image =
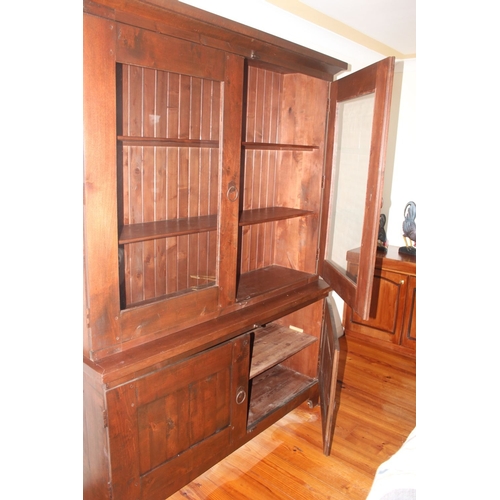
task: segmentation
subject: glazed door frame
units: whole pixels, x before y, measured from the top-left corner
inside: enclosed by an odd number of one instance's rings
[[[221,308],[235,302],[238,225],[238,193],[234,188],[239,182],[241,127],[241,106],[244,58],[222,51],[84,13],[84,236],[86,244],[85,265],[87,289],[87,319],[88,335],[84,344],[86,356],[95,360],[123,349],[122,343],[132,348],[165,333],[190,326],[217,316]],[[192,288],[157,300],[126,308],[120,295],[119,213],[117,167],[119,141],[117,122],[117,64],[125,64],[219,81],[221,87],[218,149],[218,181],[214,222],[210,230],[216,233],[215,285],[199,289]]]
[[[383,187],[383,182],[394,69],[395,57],[390,57],[331,83],[327,149],[326,153],[324,191],[321,224],[321,237],[319,261],[319,273],[349,306],[365,319],[368,318],[372,290]],[[340,265],[328,259],[326,253],[330,214],[330,193],[336,180],[338,170],[334,160],[334,140],[336,130],[339,126],[338,122],[339,106],[345,101],[374,93],[374,106],[365,201],[359,267],[359,272],[355,281]]]

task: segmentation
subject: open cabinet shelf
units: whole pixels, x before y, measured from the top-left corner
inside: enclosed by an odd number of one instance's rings
[[[289,327],[271,323],[254,331],[254,336],[253,347],[251,357],[251,365],[249,378],[252,379],[298,352],[308,346],[317,341],[317,337],[303,333],[302,329],[293,326]]]
[[[254,142],[243,142],[242,145],[244,149],[249,150],[270,150],[277,151],[281,150],[296,151],[310,151],[317,150],[319,147],[315,145],[286,144],[273,143]]]
[[[278,364],[260,375],[254,378],[251,383],[248,422],[247,427],[249,431],[269,415],[280,408],[317,383],[317,380]]]
[[[299,271],[285,267],[275,265],[271,265],[256,270],[241,274],[239,280],[236,299],[239,302],[251,299],[260,295],[264,296],[267,293],[279,291],[283,292],[288,289],[297,287],[311,282],[318,278],[316,275]]]
[[[119,244],[126,244],[163,238],[214,231],[217,229],[217,215],[205,215],[207,216],[192,217],[180,219],[156,221],[143,223],[133,224],[123,226],[119,236]]]
[[[217,148],[220,146],[218,140],[208,140],[192,139],[152,137],[132,136],[118,136],[117,139],[123,146],[134,146],[157,147],[170,147],[203,148]]]
[[[304,333],[302,329],[292,325],[286,326],[276,323],[271,323],[255,330],[251,352],[249,403],[248,427],[250,431],[259,422],[278,409],[284,406],[316,383],[317,379],[305,375],[280,364],[318,341],[317,337]]]
[[[313,215],[313,211],[301,210],[295,208],[281,207],[267,207],[256,209],[242,211],[238,225],[243,226],[287,219],[309,215]]]

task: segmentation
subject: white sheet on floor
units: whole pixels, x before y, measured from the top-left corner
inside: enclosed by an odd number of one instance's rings
[[[381,464],[378,468],[369,494],[366,500],[416,500],[416,426],[401,447],[391,458]]]

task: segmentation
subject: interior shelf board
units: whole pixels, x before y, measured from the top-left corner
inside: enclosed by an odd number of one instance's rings
[[[317,279],[317,275],[312,274],[276,265],[272,265],[245,273],[240,275],[237,293],[237,301],[241,302],[266,293],[281,290],[290,287],[294,287],[306,284]]]
[[[274,143],[252,142],[243,142],[242,145],[246,150],[277,150],[300,151],[311,151],[319,149],[319,146],[315,145],[302,145],[294,144]]]
[[[242,226],[287,219],[307,215],[311,215],[315,212],[310,211],[284,207],[268,207],[258,209],[244,210],[240,215],[239,225]]]
[[[213,140],[188,139],[170,138],[149,137],[131,136],[119,136],[116,138],[126,146],[146,146],[169,147],[194,147],[215,148],[219,147],[219,140]]]
[[[249,406],[249,413],[248,417],[247,428],[250,429],[272,412],[278,409],[286,404],[300,393],[305,391],[315,384],[317,380],[294,371],[281,365],[277,365],[266,371],[252,380],[251,396]]]
[[[176,219],[133,224],[123,226],[119,235],[119,244],[125,244],[162,238],[213,231],[217,229],[217,215],[206,215],[202,216]]]
[[[316,337],[304,333],[278,324],[271,323],[254,331],[255,336],[253,345],[250,375],[251,379],[259,375],[275,365],[285,360],[294,354],[317,341]]]

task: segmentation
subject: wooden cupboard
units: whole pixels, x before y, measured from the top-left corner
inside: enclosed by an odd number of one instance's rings
[[[415,356],[416,350],[416,256],[398,254],[398,248],[391,246],[387,252],[378,253],[376,261],[370,313],[368,319],[364,319],[346,304],[344,311],[344,323],[346,335],[364,339],[411,356]],[[355,268],[359,255],[359,251],[355,250],[348,254],[351,269]]]
[[[173,1],[85,0],[84,5],[84,445],[84,497],[90,499],[164,499],[304,401],[321,405],[325,454],[331,453],[338,349],[328,294],[335,290],[365,318],[369,309],[374,267],[394,59],[389,58],[335,82],[334,75],[347,68],[346,63]],[[335,159],[342,103],[372,96],[366,184],[362,183],[363,228],[359,236],[362,246],[356,275],[347,272],[347,264],[330,259],[327,242],[341,211],[334,211],[339,160]]]

